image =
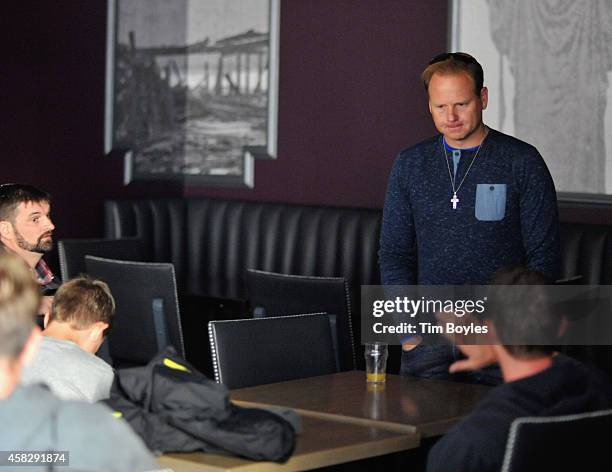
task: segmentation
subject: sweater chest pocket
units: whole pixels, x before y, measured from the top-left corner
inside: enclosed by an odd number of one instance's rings
[[[475,218],[481,221],[499,221],[503,219],[505,215],[506,203],[506,184],[498,184],[484,183],[482,184],[477,184],[475,207]]]

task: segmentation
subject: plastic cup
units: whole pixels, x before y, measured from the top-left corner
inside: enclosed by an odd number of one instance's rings
[[[386,366],[388,355],[388,347],[386,343],[376,342],[374,343],[365,343],[365,350],[366,378],[368,383],[384,383],[386,380]]]

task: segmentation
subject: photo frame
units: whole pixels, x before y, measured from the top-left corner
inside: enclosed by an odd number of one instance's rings
[[[124,160],[124,184],[136,180],[178,180],[191,185],[254,187],[254,163],[256,159],[273,159],[277,156],[278,92],[280,0],[108,0],[104,149],[106,154],[121,155]]]
[[[521,0],[506,2],[499,0],[451,0],[449,50],[464,51],[477,57],[485,71],[485,83],[489,88],[489,99],[485,119],[490,126],[534,145],[541,153],[553,177],[560,202],[604,204],[612,203],[612,85],[612,47],[608,39],[612,28],[612,16],[599,2],[579,1],[562,4]]]

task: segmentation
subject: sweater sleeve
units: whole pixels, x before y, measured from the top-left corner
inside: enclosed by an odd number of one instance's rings
[[[415,284],[417,280],[417,260],[414,222],[410,202],[409,188],[407,184],[407,161],[405,155],[400,154],[394,164],[390,174],[384,207],[380,241],[379,257],[381,274],[381,281],[383,285],[408,285]]]
[[[520,195],[521,231],[527,267],[541,272],[552,280],[556,280],[560,274],[560,244],[557,199],[553,180],[543,159],[535,148],[531,148],[532,152],[521,163],[517,170],[517,178],[519,185]]]

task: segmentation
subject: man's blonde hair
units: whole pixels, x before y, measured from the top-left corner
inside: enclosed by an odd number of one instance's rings
[[[434,74],[438,74],[443,76],[448,75],[453,75],[465,73],[473,80],[474,84],[475,95],[479,96],[484,85],[484,75],[482,67],[474,57],[466,53],[459,52],[453,53],[445,53],[437,55],[431,60],[426,68],[421,75],[421,79],[425,87],[428,92],[429,84]]]
[[[30,272],[22,259],[15,255],[7,252],[0,252],[0,357],[14,358],[20,354],[35,325],[35,315],[40,303],[40,291],[32,273]]]
[[[70,280],[62,284],[55,294],[49,320],[69,323],[71,328],[79,330],[86,329],[96,322],[106,323],[111,326],[115,308],[115,302],[108,286],[105,282],[85,276],[81,276]]]

